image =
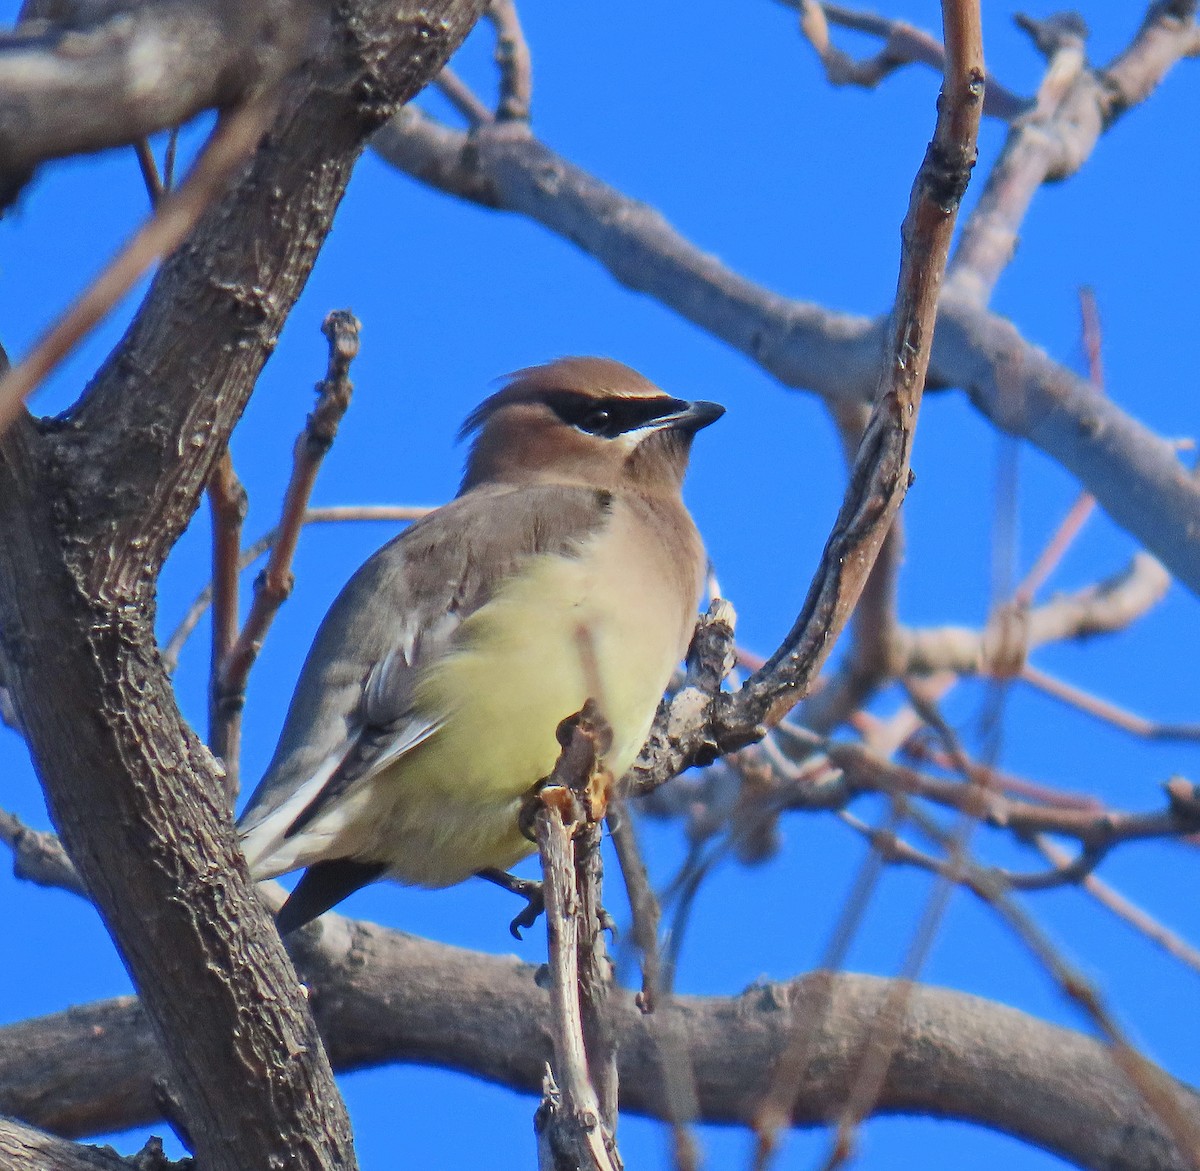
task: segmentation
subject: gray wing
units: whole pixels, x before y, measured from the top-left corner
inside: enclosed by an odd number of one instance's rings
[[[539,553],[569,553],[603,524],[610,508],[609,494],[582,487],[550,485],[514,488],[482,487],[469,492],[422,519],[373,555],[352,577],[324,619],[303,667],[275,754],[238,823],[247,859],[257,877],[269,877],[291,867],[272,862],[279,846],[360,781],[375,774],[434,733],[440,725],[413,709],[413,690],[419,669],[446,654],[462,621],[488,601],[499,584],[528,556]]]

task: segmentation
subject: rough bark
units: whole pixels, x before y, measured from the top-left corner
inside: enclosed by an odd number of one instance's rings
[[[877,1114],[921,1114],[974,1122],[1039,1145],[1082,1167],[1119,1171],[1182,1171],[1189,1166],[1099,1042],[989,1001],[944,989],[915,987]],[[331,915],[303,935],[294,954],[334,1065],[343,1071],[399,1061],[452,1068],[529,1094],[541,1094],[543,1070],[552,1053],[549,998],[532,965],[454,948]],[[792,1124],[810,1127],[836,1116],[890,981],[859,975],[836,975],[827,1000],[818,979],[755,986],[736,997],[681,997],[647,1017],[629,992],[613,993],[622,1109],[669,1120],[670,1108],[656,1031],[670,1029],[695,1071],[700,1118],[713,1123],[744,1124],[752,1120],[799,1018],[820,1020],[795,1089]],[[137,1001],[125,997],[0,1029],[0,1110],[63,1134],[80,1135],[156,1121],[162,1113],[152,1087],[164,1064]],[[1200,1094],[1181,1086],[1183,1106],[1200,1120]]]
[[[286,88],[277,120],[243,177],[159,272],[134,324],[67,416],[40,426],[23,417],[0,443],[0,658],[60,834],[138,986],[170,1062],[172,1087],[199,1158],[214,1171],[274,1166],[353,1167],[349,1123],[302,995],[245,870],[215,763],[179,715],[154,637],[154,591],[158,570],[185,525],[316,258],[355,162],[370,134],[440,68],[480,14],[471,0],[447,0],[437,5],[362,3],[339,8],[319,54]]]
[[[142,4],[44,0],[26,4],[20,26],[0,36],[0,205],[10,201],[40,162],[138,141],[156,131],[178,126],[206,108],[227,109],[280,79],[314,43],[316,27],[332,6],[320,0],[278,0],[246,6],[233,0],[159,0]]]

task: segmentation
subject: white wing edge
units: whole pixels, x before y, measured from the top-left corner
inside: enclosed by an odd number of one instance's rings
[[[281,804],[243,833],[242,848],[255,881],[263,881],[319,860],[328,846],[364,811],[362,805],[370,789],[365,784],[399,758],[427,740],[443,726],[444,719],[421,724],[412,724],[372,762],[368,770],[300,832],[291,837],[286,836],[290,827],[318,796],[348,755],[354,743],[351,737]]]

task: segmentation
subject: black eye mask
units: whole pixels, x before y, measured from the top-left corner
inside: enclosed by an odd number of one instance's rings
[[[689,404],[685,401],[668,397],[640,398],[614,397],[599,399],[566,391],[557,391],[545,395],[544,400],[563,422],[599,437],[612,439],[621,434],[647,426],[657,420],[688,410]]]

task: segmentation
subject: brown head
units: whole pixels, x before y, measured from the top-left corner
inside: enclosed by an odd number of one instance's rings
[[[467,419],[461,435],[477,434],[467,463],[461,493],[483,483],[571,483],[606,488],[635,487],[643,491],[679,492],[694,433],[719,418],[725,410],[715,403],[674,399],[629,367],[610,359],[574,356],[514,373],[503,389],[483,402]]]

